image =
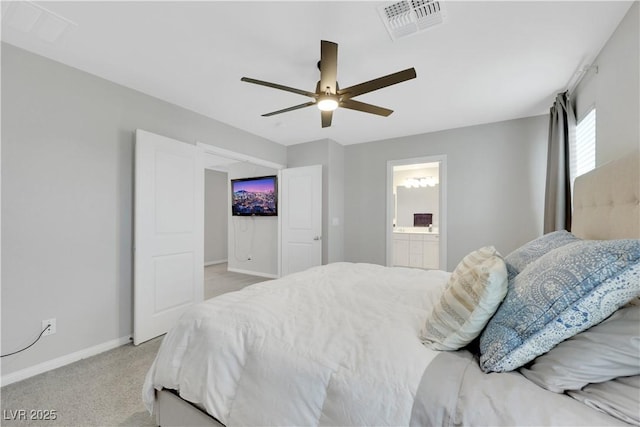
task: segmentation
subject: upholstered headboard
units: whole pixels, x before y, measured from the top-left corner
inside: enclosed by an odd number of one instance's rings
[[[640,238],[640,151],[635,151],[622,158],[609,162],[576,179],[574,189],[574,207],[572,221],[572,233],[579,237],[587,239],[605,239]]]

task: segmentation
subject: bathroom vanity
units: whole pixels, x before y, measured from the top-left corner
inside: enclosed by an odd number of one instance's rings
[[[426,227],[400,227],[393,230],[393,262],[394,266],[402,266],[429,269],[439,269],[439,234],[437,228],[432,228],[432,232]]]

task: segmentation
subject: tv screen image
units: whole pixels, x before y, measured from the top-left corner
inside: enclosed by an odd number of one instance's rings
[[[252,178],[236,179],[231,180],[232,202],[232,215],[237,216],[277,216],[277,176],[265,176]]]

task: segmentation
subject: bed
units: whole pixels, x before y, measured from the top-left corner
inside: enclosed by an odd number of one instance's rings
[[[640,294],[640,155],[637,151],[580,177],[575,185],[573,230],[548,233],[503,256],[490,245],[469,253],[452,272],[338,262],[256,285],[200,303],[185,315],[166,336],[145,380],[142,398],[160,426],[223,425],[617,425],[640,424],[640,306],[637,299]]]

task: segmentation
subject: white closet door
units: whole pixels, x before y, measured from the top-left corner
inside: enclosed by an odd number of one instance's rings
[[[281,275],[285,276],[292,273],[304,270],[322,264],[322,165],[285,169],[281,171],[281,224],[282,230]]]
[[[203,150],[199,147],[137,129],[135,151],[134,274],[134,344],[139,344],[167,332],[187,308],[203,300],[204,202],[204,187]]]

